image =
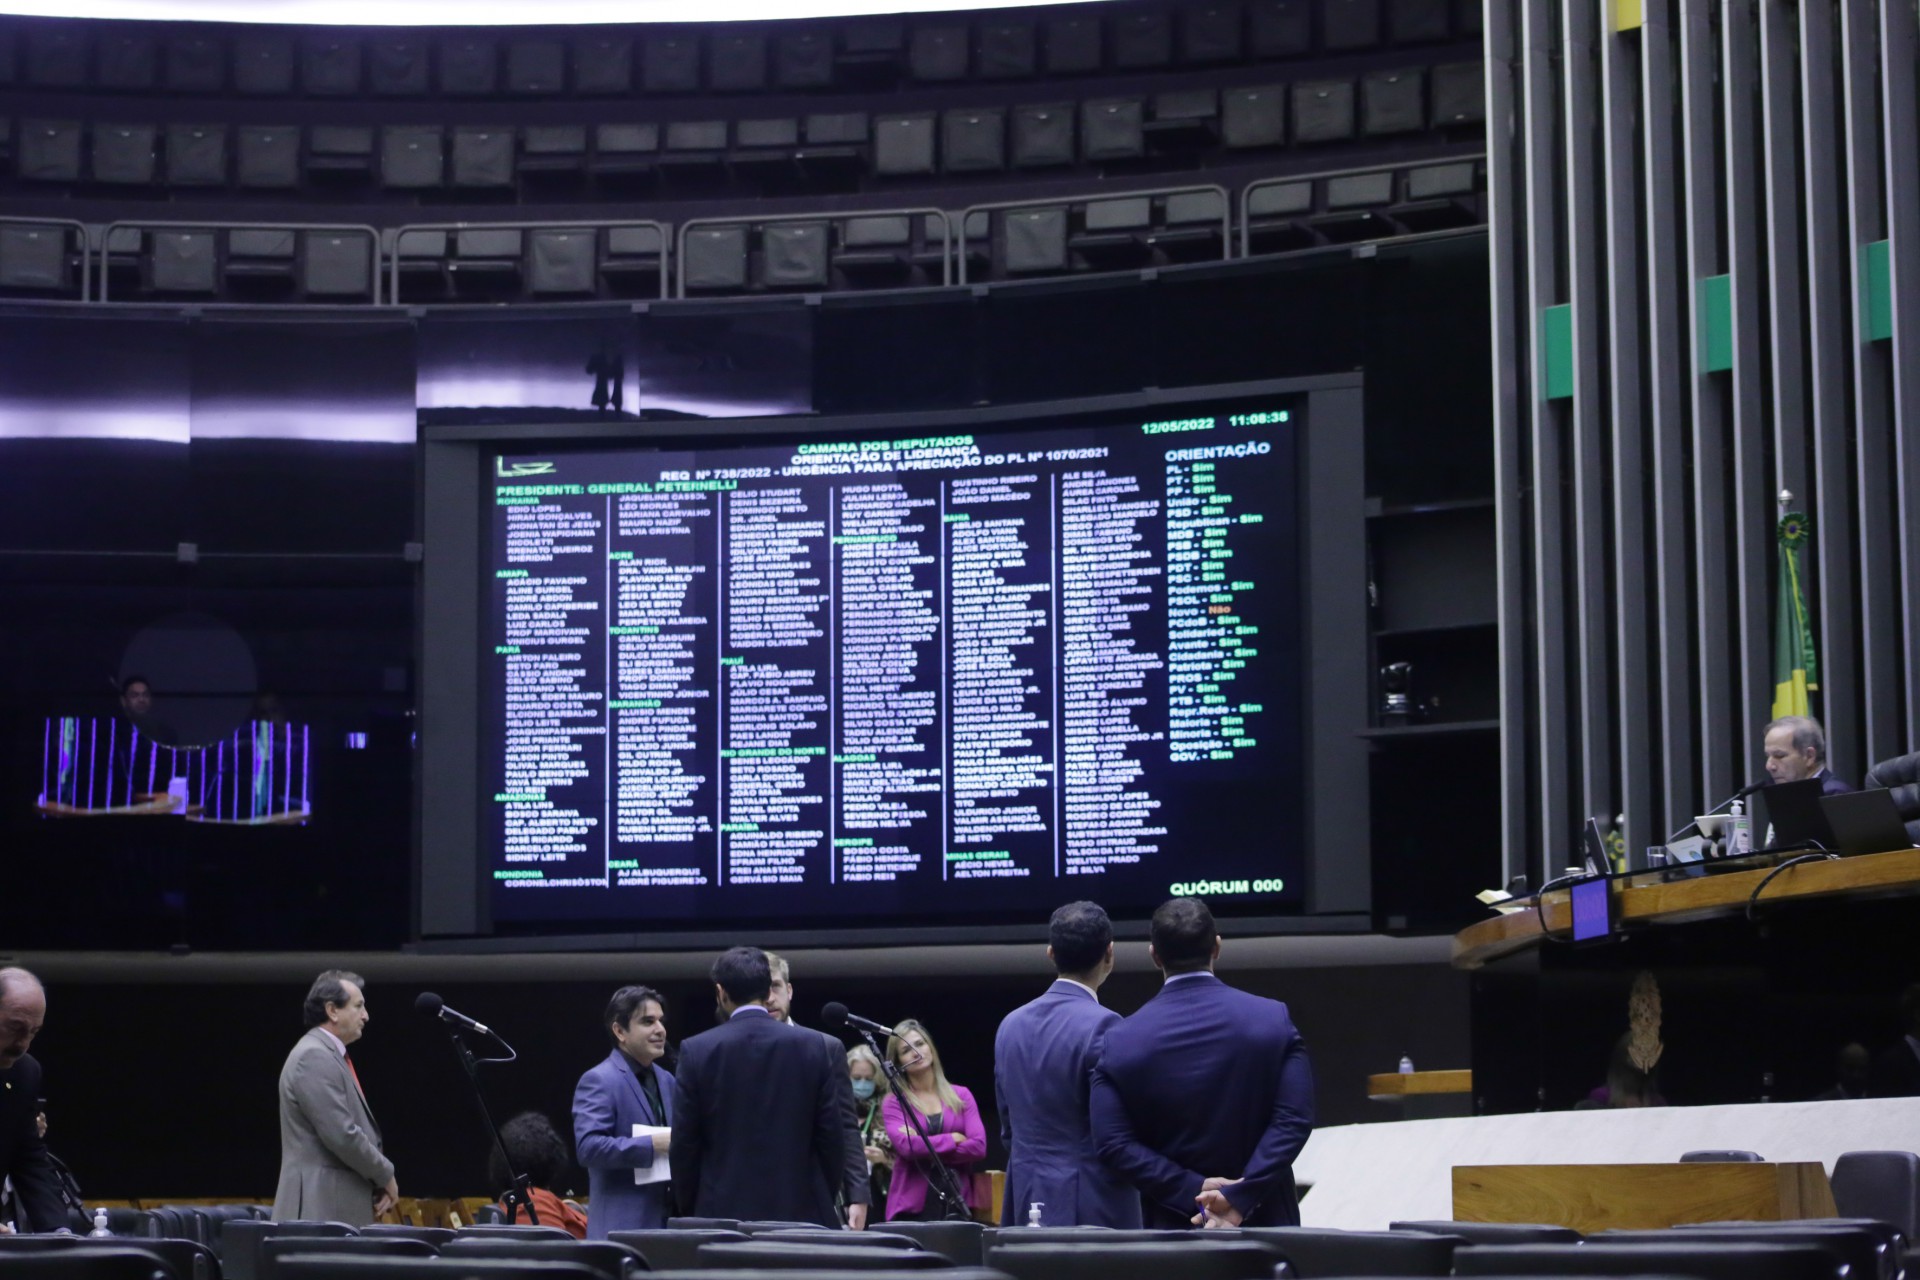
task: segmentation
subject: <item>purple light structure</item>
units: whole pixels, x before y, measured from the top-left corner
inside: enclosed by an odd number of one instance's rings
[[[98,748],[99,720],[91,717],[47,717],[43,734],[42,782],[38,802],[43,811],[61,816],[140,815],[178,814],[194,821],[256,825],[304,823],[310,815],[310,726],[264,721],[250,722],[227,739],[204,747],[166,747],[129,726],[123,762],[117,719],[108,718],[108,751],[103,765]],[[192,813],[143,797],[165,797],[172,788],[161,784],[164,776],[194,800]],[[164,748],[169,761],[163,773],[158,757]],[[244,793],[240,785],[243,772],[249,780]],[[145,787],[139,786],[144,757]]]

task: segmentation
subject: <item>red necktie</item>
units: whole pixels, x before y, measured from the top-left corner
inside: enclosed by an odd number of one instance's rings
[[[356,1069],[349,1054],[343,1054],[354,1080],[357,1089],[361,1094],[364,1102],[364,1089],[359,1080]]]

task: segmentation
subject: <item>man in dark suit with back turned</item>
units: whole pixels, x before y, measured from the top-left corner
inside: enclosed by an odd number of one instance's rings
[[[1040,1202],[1045,1226],[1141,1227],[1140,1195],[1101,1161],[1089,1129],[1089,1096],[1093,1071],[1109,1033],[1122,1021],[1117,1013],[1102,1006],[1096,992],[1113,969],[1112,927],[1107,913],[1095,903],[1083,901],[1062,906],[1051,916],[1047,954],[1058,976],[1045,994],[1007,1015],[997,1031],[994,1054],[995,1084],[1002,1138],[1008,1154],[1002,1223],[1024,1223],[1029,1206]]]
[[[45,993],[38,979],[24,968],[0,968],[0,1176],[12,1179],[20,1218],[17,1229],[23,1232],[54,1232],[68,1226],[51,1159],[37,1125],[42,1084],[41,1067],[28,1052],[45,1019]],[[1,1222],[0,1234],[9,1229]]]
[[[829,1061],[817,1033],[777,1022],[767,1008],[772,975],[765,954],[755,947],[735,947],[717,959],[710,973],[725,1023],[683,1042],[677,1075],[672,1160],[675,1197],[684,1215],[809,1222],[838,1227],[834,1197],[843,1175],[845,1143],[839,1092],[844,1069]]]
[[[1229,988],[1211,973],[1221,947],[1209,909],[1195,898],[1176,898],[1162,905],[1152,917],[1150,955],[1165,977],[1160,993],[1109,1033],[1094,1078],[1091,1105],[1093,1133],[1103,1159],[1142,1192],[1145,1226],[1288,1226],[1300,1223],[1291,1166],[1314,1126],[1314,1086],[1306,1050],[1283,1004]]]

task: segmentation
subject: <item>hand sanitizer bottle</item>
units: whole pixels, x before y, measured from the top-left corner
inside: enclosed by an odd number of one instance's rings
[[[108,1226],[109,1217],[105,1207],[97,1207],[93,1213],[92,1218],[93,1228],[88,1234],[90,1238],[107,1238],[113,1235]]]
[[[1404,1074],[1409,1075],[1415,1072],[1414,1064],[1410,1056],[1403,1055],[1399,1062],[1397,1070],[1399,1074]]]
[[[1030,1227],[1042,1227],[1042,1216],[1043,1202],[1032,1202],[1029,1206],[1026,1225]]]

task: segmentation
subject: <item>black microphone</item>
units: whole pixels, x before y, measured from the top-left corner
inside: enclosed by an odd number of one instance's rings
[[[822,1017],[831,1026],[847,1026],[890,1037],[896,1034],[892,1028],[880,1023],[850,1013],[844,1004],[837,1002],[831,1002],[822,1007]]]
[[[430,1016],[434,1016],[445,1022],[461,1025],[483,1034],[492,1035],[491,1029],[484,1024],[447,1006],[439,995],[431,992],[423,992],[416,998],[415,1007],[417,1012]]]

